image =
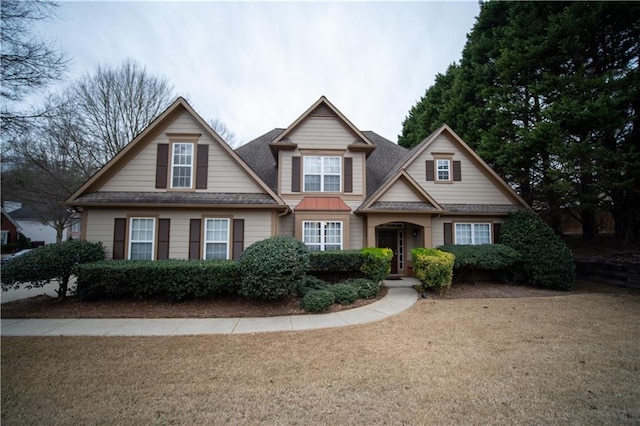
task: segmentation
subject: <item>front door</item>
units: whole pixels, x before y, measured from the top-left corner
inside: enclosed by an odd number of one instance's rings
[[[391,261],[391,274],[398,274],[398,248],[397,243],[398,239],[397,230],[393,229],[378,229],[378,242],[377,247],[382,248],[387,248],[391,249],[393,253],[393,257]]]

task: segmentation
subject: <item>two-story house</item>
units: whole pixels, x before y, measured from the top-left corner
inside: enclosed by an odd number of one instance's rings
[[[66,202],[82,213],[82,238],[103,243],[112,259],[237,259],[247,245],[274,235],[289,235],[301,240],[312,250],[356,249],[369,246],[388,247],[393,250],[392,273],[405,274],[409,271],[409,251],[416,247],[432,247],[446,243],[465,244],[482,244],[496,241],[500,226],[508,213],[528,206],[477,154],[445,124],[412,150],[407,150],[373,132],[359,130],[324,96],[285,129],[277,128],[233,151],[183,98],[179,98],[148,127],[70,197]]]

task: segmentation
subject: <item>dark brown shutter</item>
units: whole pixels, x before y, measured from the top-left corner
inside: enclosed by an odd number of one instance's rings
[[[167,188],[168,165],[169,157],[169,144],[158,144],[157,147],[156,175],[156,188]]]
[[[427,160],[426,163],[426,180],[429,181],[434,181],[434,161],[432,160]]]
[[[158,238],[157,254],[156,258],[159,260],[168,259],[169,257],[169,246],[170,224],[170,219],[165,218],[163,219],[159,219]]]
[[[124,259],[125,248],[126,234],[126,230],[127,218],[115,218],[114,223],[114,233],[113,248],[112,259]]]
[[[240,257],[244,249],[244,219],[233,219],[233,248],[232,255],[234,260],[238,260]]]
[[[500,232],[501,228],[501,223],[494,223],[493,226],[493,243],[495,244],[499,243]]]
[[[189,259],[200,259],[200,248],[201,226],[201,219],[190,219],[189,242]]]
[[[456,181],[461,181],[461,162],[459,161],[453,161],[453,180]]]
[[[452,223],[444,223],[444,244],[447,245],[453,244],[452,225]]]
[[[207,189],[208,167],[208,150],[209,146],[206,144],[197,144],[197,157],[196,180],[196,189]]]
[[[344,185],[343,183],[345,193],[349,193],[353,192],[353,159],[350,157],[346,157],[344,160]]]
[[[301,167],[300,160],[301,160],[299,156],[293,156],[292,159],[292,175],[291,188],[292,192],[300,192],[300,185]]]

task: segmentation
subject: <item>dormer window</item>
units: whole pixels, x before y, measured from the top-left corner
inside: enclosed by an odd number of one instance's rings
[[[188,189],[192,188],[193,174],[194,150],[194,143],[187,143],[179,142],[172,145],[172,153],[171,157],[172,161],[171,166],[171,188],[184,188]]]
[[[433,181],[436,183],[451,183],[462,180],[461,171],[461,161],[458,160],[454,161],[454,153],[448,153],[432,152],[433,158],[432,160],[426,160],[426,181]]]
[[[342,168],[341,161],[341,157],[315,156],[304,156],[304,192],[341,192],[341,172]]]

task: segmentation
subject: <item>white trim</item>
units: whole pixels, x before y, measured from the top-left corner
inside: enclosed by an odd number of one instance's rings
[[[302,242],[311,250],[316,247],[320,251],[326,251],[327,246],[334,246],[339,245],[338,251],[343,249],[343,243],[344,225],[342,221],[317,221],[310,220],[308,221],[302,221]],[[326,241],[326,232],[331,230],[327,226],[331,224],[339,224],[339,243]],[[319,231],[319,235],[306,234],[305,230],[306,224],[314,224],[319,225],[319,229],[310,229],[315,232]],[[318,237],[318,242],[307,242],[306,239],[307,235]]]
[[[322,156],[315,155],[311,156],[303,156],[303,192],[342,192],[342,187],[343,174],[342,167],[342,157],[338,156]],[[320,190],[308,190],[306,184],[306,176],[320,176]],[[325,176],[338,176],[338,190],[325,190]],[[320,169],[319,173],[307,173],[307,160],[311,159],[320,159]],[[330,159],[338,159],[338,173],[329,173],[324,170],[327,168],[326,161]]]
[[[194,170],[195,148],[195,143],[189,142],[174,142],[171,146],[171,163],[170,184],[170,188],[175,189],[189,189],[193,188],[194,184]],[[190,174],[189,179],[189,186],[174,186],[174,172],[176,167],[181,168],[185,168],[189,167]],[[190,146],[191,150],[190,157],[190,165],[182,164],[175,164],[176,154],[175,149],[179,146]],[[182,154],[178,153],[178,155],[183,156],[190,155],[188,154]]]
[[[156,229],[156,217],[129,217],[129,230],[128,253],[127,258],[131,261],[132,248],[132,244],[137,243],[142,244],[146,244],[151,243],[151,259],[143,259],[146,260],[155,260],[155,251]],[[133,240],[134,225],[133,227],[134,220],[146,220],[144,221],[152,220],[152,236],[151,240],[141,239]]]
[[[482,244],[492,244],[492,223],[464,223],[454,223],[454,228],[455,244],[479,245]],[[471,242],[459,242],[458,239],[459,236],[458,225],[464,225],[470,227],[471,237]],[[488,241],[476,242],[476,226],[488,226]]]
[[[207,244],[226,244],[225,258],[219,260],[228,260],[230,257],[230,219],[226,218],[204,218],[205,225],[204,226],[203,244],[202,251],[202,258],[207,260]],[[207,239],[208,233],[208,228],[210,223],[213,224],[217,221],[221,221],[226,222],[226,240]],[[215,231],[215,227],[211,232]]]

